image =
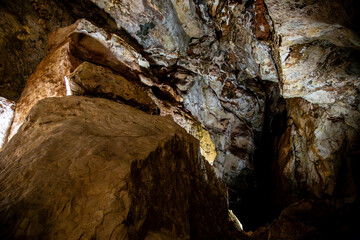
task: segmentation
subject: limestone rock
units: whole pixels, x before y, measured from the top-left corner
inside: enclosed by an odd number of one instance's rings
[[[104,67],[87,62],[84,62],[76,68],[68,77],[71,91],[75,95],[88,95],[112,99],[120,101],[132,106],[151,113],[155,113],[156,109],[156,105],[140,86],[133,82],[131,82],[122,76],[113,72],[109,69],[104,68]]]
[[[111,34],[89,22],[88,20],[80,19],[75,23],[67,27],[65,27],[51,33],[49,37],[49,44],[50,48],[54,48],[67,39],[71,39],[71,51],[76,57],[93,62],[111,67],[115,70],[122,72],[128,77],[137,78],[135,74],[141,72],[141,67],[145,68],[149,67],[149,63],[129,44],[116,34]]]
[[[6,99],[7,98],[0,97],[0,151],[4,145],[7,141],[7,137],[9,133],[11,125],[13,120],[15,107],[15,103]]]
[[[238,230],[229,219],[224,189],[216,178],[210,166],[201,160],[198,155],[198,142],[170,119],[146,114],[131,107],[104,99],[71,96],[58,98],[49,98],[39,101],[32,109],[17,134],[13,137],[0,154],[2,174],[0,176],[0,225],[1,239],[45,238],[62,239],[101,239],[222,239],[248,239],[245,233]]]
[[[360,37],[356,32],[348,28],[350,21],[351,15],[348,14],[344,1],[334,1],[333,5],[325,1],[318,1],[310,4],[306,1],[300,1],[296,2],[290,1],[266,0],[270,15],[274,22],[277,37],[279,40],[278,46],[280,60],[279,65],[282,72],[283,94],[286,97],[303,97],[313,103],[324,104],[339,101],[347,102],[350,96],[353,96],[354,83],[359,82],[360,72],[358,72],[360,60],[359,54],[360,44]]]
[[[33,0],[29,1],[15,0],[13,1],[2,1],[0,5],[0,13],[1,17],[0,24],[0,96],[16,101],[18,100],[25,85],[27,80],[34,71],[43,58],[47,55],[47,34],[52,31],[60,27],[68,25],[76,20],[73,14],[65,8],[62,1],[55,1]]]
[[[201,21],[198,16],[193,0],[179,1],[165,0],[167,1],[151,1],[147,0],[143,1],[138,0],[134,1],[126,0],[127,1],[91,0],[97,5],[108,13],[116,22],[119,28],[123,28],[146,49],[152,47],[156,47],[171,51],[185,51],[190,38],[200,38],[203,34],[203,26]]]
[[[354,24],[354,20],[359,17],[354,13],[354,9],[358,9],[359,3],[352,1],[333,1],[331,5],[326,1],[321,0],[312,2],[308,1],[265,0],[266,5],[274,26],[274,41],[273,48],[281,79],[282,93],[286,100],[287,118],[287,128],[279,140],[278,151],[274,165],[277,172],[279,200],[284,205],[304,197],[323,198],[339,198],[346,204],[356,201],[360,182],[358,181],[355,173],[359,168],[355,162],[359,157],[358,149],[360,118],[359,104],[360,100],[359,89],[360,74],[359,39],[358,29]]]
[[[10,132],[9,139],[13,137],[23,122],[30,109],[40,100],[47,97],[66,96],[66,91],[65,78],[71,71],[75,69],[80,62],[71,55],[68,42],[65,43],[54,50],[44,59],[41,62],[35,71],[28,80],[24,90],[17,104],[13,123]]]
[[[343,112],[344,110],[325,109],[316,104],[312,104],[300,98],[286,99],[288,112],[288,123],[286,132],[282,135],[279,141],[278,154],[278,159],[276,163],[280,184],[279,193],[283,193],[281,200],[284,201],[291,199],[295,199],[307,195],[312,195],[320,198],[328,196],[341,196],[347,199],[348,203],[354,201],[357,195],[355,183],[355,173],[356,169],[353,163],[360,157],[358,152],[359,146],[358,139],[359,135],[360,115],[358,112],[349,112],[346,114],[334,115],[334,112]]]

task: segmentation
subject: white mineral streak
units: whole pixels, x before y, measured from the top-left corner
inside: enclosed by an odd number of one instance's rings
[[[14,113],[15,103],[6,99],[2,97],[0,97],[0,151],[6,142],[7,136],[9,133],[10,128],[14,117]]]

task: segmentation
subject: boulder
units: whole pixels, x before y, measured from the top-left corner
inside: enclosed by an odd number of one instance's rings
[[[247,235],[236,227],[240,224],[230,221],[235,218],[228,213],[225,188],[216,178],[211,167],[199,157],[199,142],[170,119],[146,114],[134,108],[105,99],[74,96],[40,100],[32,109],[17,133],[0,153],[0,227],[0,235],[2,239],[46,238],[51,239],[232,239],[249,239]]]

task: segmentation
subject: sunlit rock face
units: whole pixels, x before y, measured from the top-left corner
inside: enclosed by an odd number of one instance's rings
[[[191,239],[222,239],[249,239],[246,235],[235,227],[228,214],[225,188],[216,178],[210,165],[203,161],[198,154],[199,142],[169,118],[150,115],[126,105],[104,99],[75,96],[57,98],[48,98],[40,101],[33,107],[19,131],[0,154],[1,163],[0,190],[1,199],[0,208],[0,235],[2,239],[46,238],[61,239]],[[208,211],[213,208],[217,211]]]

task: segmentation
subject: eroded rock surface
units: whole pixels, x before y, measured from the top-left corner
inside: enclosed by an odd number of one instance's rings
[[[168,239],[207,239],[211,238],[248,239],[245,234],[237,230],[235,226],[229,219],[226,200],[225,190],[216,178],[210,166],[201,160],[198,154],[199,142],[170,119],[146,114],[131,107],[103,99],[71,96],[59,98],[49,98],[39,101],[32,109],[23,125],[0,154],[2,173],[0,177],[0,192],[2,201],[0,205],[1,237],[8,239],[34,238],[75,239],[81,238],[114,239],[151,239],[155,238]]]
[[[65,77],[81,62],[71,55],[68,42],[65,43],[53,51],[45,58],[44,58],[35,71],[28,80],[24,90],[17,104],[15,115],[10,134],[8,139],[11,139],[23,122],[30,109],[40,100],[47,97],[64,96],[67,94],[65,81],[66,81]]]
[[[2,1],[0,4],[0,13],[1,15],[0,24],[0,95],[10,100],[18,100],[25,85],[27,80],[34,71],[43,58],[47,55],[47,44],[48,40],[47,35],[50,31],[53,31],[59,27],[66,26],[73,23],[76,19],[65,7],[62,2],[38,0],[25,1],[19,0],[13,1]]]
[[[84,62],[73,71],[68,77],[71,93],[75,95],[89,95],[117,100],[154,114],[156,110],[156,105],[140,86],[136,85],[136,83],[128,81],[127,79],[120,75],[114,73],[110,70],[98,65],[92,64],[88,62]]]
[[[357,194],[354,180],[355,162],[359,157],[358,148],[359,150],[359,136],[360,116],[344,109],[337,109],[335,105],[327,109],[316,104],[312,104],[301,98],[287,99],[288,118],[287,129],[282,136],[279,142],[277,169],[280,180],[281,191],[278,192],[289,196],[282,195],[282,202],[287,198],[292,198],[296,199],[301,196],[314,195],[320,198],[334,196],[341,196],[350,202],[354,201]]]
[[[51,96],[62,96],[66,94],[66,82],[60,78],[70,79],[68,84],[75,94],[106,98],[127,103],[153,114],[168,116],[200,141],[202,153],[213,165],[218,177],[228,185],[230,206],[244,224],[245,229],[252,229],[271,221],[284,207],[303,198],[327,199],[336,211],[344,212],[348,205],[359,203],[360,180],[356,173],[360,168],[356,160],[359,156],[359,129],[360,43],[357,10],[360,3],[350,0],[329,2],[324,0],[312,1],[267,0],[239,1],[192,0],[186,1],[120,1],[100,0],[66,1],[59,3],[58,13],[64,12],[64,19],[57,26],[65,26],[68,14],[77,19],[84,17],[73,24],[53,32],[36,46],[49,42],[50,58],[63,46],[67,46],[67,56],[76,61],[70,61],[73,66],[48,62],[46,67],[36,71],[30,78],[18,105],[17,112],[13,128],[21,124],[30,108],[40,99]],[[14,24],[14,20],[5,14],[11,25],[2,22],[0,26],[15,26],[11,31],[5,29],[5,36],[10,36],[14,29],[24,28],[17,38],[32,46],[38,39],[39,34],[32,35],[34,26]],[[55,0],[48,3],[41,1],[30,1],[35,10],[42,16],[41,26],[48,23],[53,18],[52,9],[47,11],[45,6],[54,6]],[[40,60],[45,54],[43,50],[29,59],[27,46],[21,59]],[[19,68],[14,74],[20,74],[23,79],[35,66],[24,64],[26,74]],[[60,66],[54,81],[49,78],[56,69],[50,66]],[[15,48],[6,38],[0,50],[8,46]],[[164,233],[150,232],[148,238],[155,238]],[[276,235],[273,231],[272,236],[291,236],[286,233]],[[85,62],[75,72],[71,73],[81,62]],[[40,92],[41,98],[34,95],[35,89]],[[296,222],[296,218],[281,220],[287,226],[284,220]],[[17,14],[10,7],[12,16]],[[9,86],[7,81],[0,87]],[[287,231],[280,227],[276,231]],[[44,33],[54,29],[50,27]]]

